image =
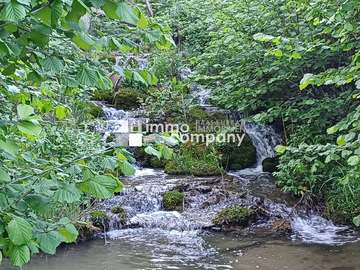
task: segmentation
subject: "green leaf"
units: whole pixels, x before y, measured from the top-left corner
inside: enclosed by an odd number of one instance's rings
[[[1,249],[0,252],[0,265],[2,262],[2,258],[3,258]]]
[[[5,171],[0,167],[0,183],[4,183],[12,181],[11,180],[11,179],[8,173]]]
[[[127,161],[122,161],[124,162],[121,162],[120,166],[119,166],[121,170],[122,173],[126,176],[130,176],[134,175],[136,170],[135,169],[133,165]]]
[[[144,29],[148,27],[149,23],[147,17],[141,12],[139,17],[139,21],[138,21],[137,25],[140,29]]]
[[[134,81],[140,82],[147,86],[148,85],[144,78],[137,72],[135,70],[133,73],[133,77]]]
[[[58,105],[60,106],[55,107],[55,115],[58,120],[62,120],[66,118],[70,113],[70,109],[67,107],[62,105]]]
[[[291,53],[290,58],[295,59],[301,59],[302,57],[302,55],[300,53],[296,52],[292,53],[292,55]]]
[[[21,267],[30,261],[30,251],[28,247],[29,246],[24,245],[20,246],[16,246],[12,245],[9,250],[9,256],[12,264],[17,267]]]
[[[116,10],[117,12],[117,6],[115,2],[111,0],[106,0],[104,6],[102,8],[107,16],[111,19],[119,19],[119,15],[118,17]]]
[[[19,150],[18,146],[13,142],[8,140],[6,141],[1,141],[0,139],[0,149],[8,153],[12,156],[15,157],[17,154]]]
[[[360,227],[360,215],[358,216],[357,216],[353,218],[353,222],[355,226]]]
[[[82,32],[77,34],[71,40],[80,48],[84,50],[89,50],[94,47],[95,43],[95,41],[87,34]]]
[[[81,195],[80,191],[79,191],[75,185],[76,184],[66,184],[58,189],[55,193],[53,197],[54,200],[58,202],[67,203],[72,203],[80,201]]]
[[[112,197],[113,193],[119,188],[119,185],[118,180],[110,176],[99,175],[79,184],[80,190],[97,198],[102,199],[106,199]]]
[[[4,41],[0,39],[0,58],[4,58],[4,57],[8,56],[13,53],[9,46]]]
[[[273,54],[273,55],[279,58],[283,56],[283,54],[282,50],[278,49],[276,49],[272,52]]]
[[[54,255],[56,252],[57,247],[62,243],[64,239],[63,238],[57,231],[49,231],[51,232],[40,233],[36,235],[37,242],[39,243],[39,246],[42,251],[48,254]]]
[[[337,138],[337,143],[339,146],[343,146],[346,145],[346,141],[345,136],[342,135]]]
[[[137,15],[136,10],[127,3],[125,2],[119,2],[116,11],[116,13],[121,21],[134,25],[137,25],[139,18]]]
[[[306,87],[312,83],[312,80],[314,76],[313,74],[312,74],[309,73],[305,74],[300,82],[300,87],[299,85],[300,90],[304,90]]]
[[[40,61],[40,63],[43,69],[47,72],[54,75],[60,73],[64,68],[64,66],[63,61],[58,58],[54,56],[52,56],[45,58],[46,59]]]
[[[4,8],[1,10],[0,15],[0,20],[14,22],[18,22],[25,18],[26,16],[26,7],[20,4],[15,1],[10,1],[10,2],[6,4]]]
[[[256,33],[258,34],[253,35],[254,40],[263,42],[267,42],[272,40],[273,38],[274,40],[274,36],[269,35],[261,33]]]
[[[91,86],[95,86],[97,82],[97,75],[95,71],[85,66],[82,66],[78,73],[77,78],[80,84],[82,85]]]
[[[33,16],[38,19],[43,23],[48,26],[51,26],[51,12],[52,12],[50,7],[46,6],[42,8],[41,8],[33,13]]]
[[[286,152],[287,148],[287,147],[283,145],[279,145],[275,147],[275,151],[280,155],[284,154]]]
[[[164,144],[161,148],[161,153],[162,157],[166,160],[171,160],[173,156],[173,149],[170,148],[165,145]]]
[[[82,16],[85,15],[88,10],[88,7],[80,0],[73,0],[71,10],[64,19],[70,24],[74,23],[77,24]]]
[[[149,145],[149,146],[146,147],[144,151],[146,151],[144,152],[150,155],[156,156],[159,160],[161,158],[161,154],[160,151],[156,150],[156,149]]]
[[[27,120],[30,116],[34,115],[34,108],[32,106],[24,104],[19,104],[17,107],[17,113],[20,119],[23,120]]]
[[[77,230],[73,224],[68,224],[58,230],[59,234],[64,238],[64,242],[67,243],[72,243],[76,241],[79,234]]]
[[[336,133],[338,130],[339,129],[335,126],[331,127],[327,129],[327,134],[331,135]]]
[[[34,124],[33,122],[24,120],[23,121],[19,121],[17,125],[18,129],[22,132],[27,135],[38,137],[40,134],[42,130],[42,127],[38,124]]]
[[[145,37],[147,38],[150,43],[153,43],[158,41],[161,37],[161,31],[158,29],[154,29],[156,30],[150,30],[145,33]]]
[[[22,245],[26,244],[31,240],[33,235],[32,232],[32,226],[24,219],[20,217],[14,217],[7,226],[6,229],[9,235],[9,237],[12,243],[16,245]]]
[[[347,163],[351,166],[356,166],[358,165],[360,161],[360,157],[358,156],[351,156],[347,161]]]
[[[1,141],[0,139],[0,149],[8,153],[12,156],[15,157],[17,154],[19,150],[19,147],[13,142],[8,140],[6,141]]]

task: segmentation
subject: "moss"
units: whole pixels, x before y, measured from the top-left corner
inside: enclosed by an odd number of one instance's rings
[[[164,168],[166,165],[167,161],[163,159],[159,159],[156,157],[150,157],[149,162],[149,166],[153,168]]]
[[[170,192],[165,192],[163,196],[163,205],[166,210],[174,210],[178,208],[180,206],[182,206],[184,198],[184,193],[177,191],[168,191]]]
[[[98,101],[105,101],[109,103],[112,103],[113,99],[113,91],[111,90],[95,90],[93,94],[92,99]]]
[[[102,229],[103,230],[107,230],[109,222],[109,219],[107,214],[105,211],[95,210],[90,213],[90,218],[93,225],[97,227]]]
[[[129,88],[123,88],[118,91],[119,92],[114,93],[112,90],[108,91],[100,90],[94,91],[92,99],[95,100],[100,101],[104,101],[110,104],[114,105],[114,107],[118,109],[129,110],[135,109],[140,107],[142,100],[146,97],[145,93],[140,90],[133,89]]]
[[[91,102],[89,102],[87,108],[88,111],[90,115],[91,115],[95,118],[96,118],[100,117],[103,113],[103,109],[99,106]]]
[[[250,167],[256,163],[256,149],[252,142],[247,134],[239,147],[236,142],[236,144],[223,144],[218,147],[218,151],[222,154],[222,160],[221,162],[223,167],[228,170],[239,170]]]
[[[93,211],[90,213],[90,217],[93,219],[106,219],[107,217],[107,215],[105,211],[95,210],[97,211]]]
[[[208,176],[221,175],[223,171],[219,163],[218,158],[218,152],[212,147],[208,147],[204,144],[198,144],[189,143],[181,145],[178,155],[177,155],[174,160],[166,162],[165,168],[165,172],[169,174],[176,175],[188,175],[188,174],[196,176]]]
[[[232,207],[226,208],[223,209],[218,212],[212,222],[216,225],[237,225],[244,226],[248,224],[254,213],[254,211],[250,209],[242,207],[236,206]]]
[[[128,219],[128,215],[126,211],[123,207],[119,206],[115,206],[117,207],[113,207],[111,210],[112,213],[117,215],[119,217],[120,223],[124,224],[127,220]]]
[[[91,240],[95,235],[101,232],[101,230],[100,229],[89,222],[77,222],[75,225],[75,226],[79,233],[77,240],[79,242]]]
[[[127,88],[123,89],[120,89],[115,95],[113,100],[113,104],[117,109],[130,110],[135,109],[140,107],[142,101],[147,96],[140,90],[138,90]]]

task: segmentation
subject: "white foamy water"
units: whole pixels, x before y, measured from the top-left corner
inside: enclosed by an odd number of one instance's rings
[[[359,236],[356,232],[352,230],[347,226],[342,226],[336,225],[332,222],[328,220],[316,215],[302,217],[298,216],[293,218],[291,223],[294,233],[292,237],[293,240],[300,240],[306,243],[311,243],[333,245],[342,245],[348,243],[354,242],[359,240]]]

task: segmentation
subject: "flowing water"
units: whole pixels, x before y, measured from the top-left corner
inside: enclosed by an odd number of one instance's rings
[[[360,245],[356,243],[358,236],[352,229],[345,226],[338,226],[316,214],[292,208],[296,201],[280,192],[276,187],[270,174],[262,172],[262,162],[265,158],[274,156],[274,146],[280,142],[280,138],[271,127],[266,127],[248,123],[245,128],[257,149],[257,162],[253,168],[231,173],[224,178],[214,177],[170,176],[159,170],[139,167],[135,175],[124,179],[125,189],[121,194],[99,204],[99,208],[106,211],[110,215],[109,231],[99,239],[78,245],[60,248],[56,256],[37,256],[24,270],[43,270],[47,269],[58,270],[95,270],[195,269],[236,269],[240,270],[255,269],[282,269],[301,270],[308,269],[353,270],[360,269]],[[220,209],[235,205],[260,207],[267,213],[265,218],[260,219],[243,232],[235,232],[220,233],[211,221]],[[122,120],[139,120],[139,113],[121,111],[105,107],[106,124],[100,131],[104,133],[104,139],[121,127]],[[162,204],[162,193],[176,188],[184,192],[186,201],[180,211],[164,211]],[[289,234],[275,235],[271,233],[272,223],[281,220],[288,221],[293,231]],[[115,206],[122,206],[126,211],[129,218],[125,224],[120,221],[116,214],[112,214],[111,209]],[[6,270],[14,269],[5,265]]]

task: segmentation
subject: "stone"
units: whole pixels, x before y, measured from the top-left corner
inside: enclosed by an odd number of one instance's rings
[[[276,171],[277,171],[277,166],[279,165],[279,161],[277,157],[273,157],[275,158],[268,158],[264,159],[262,163],[263,169],[264,172],[268,172],[272,173]]]

